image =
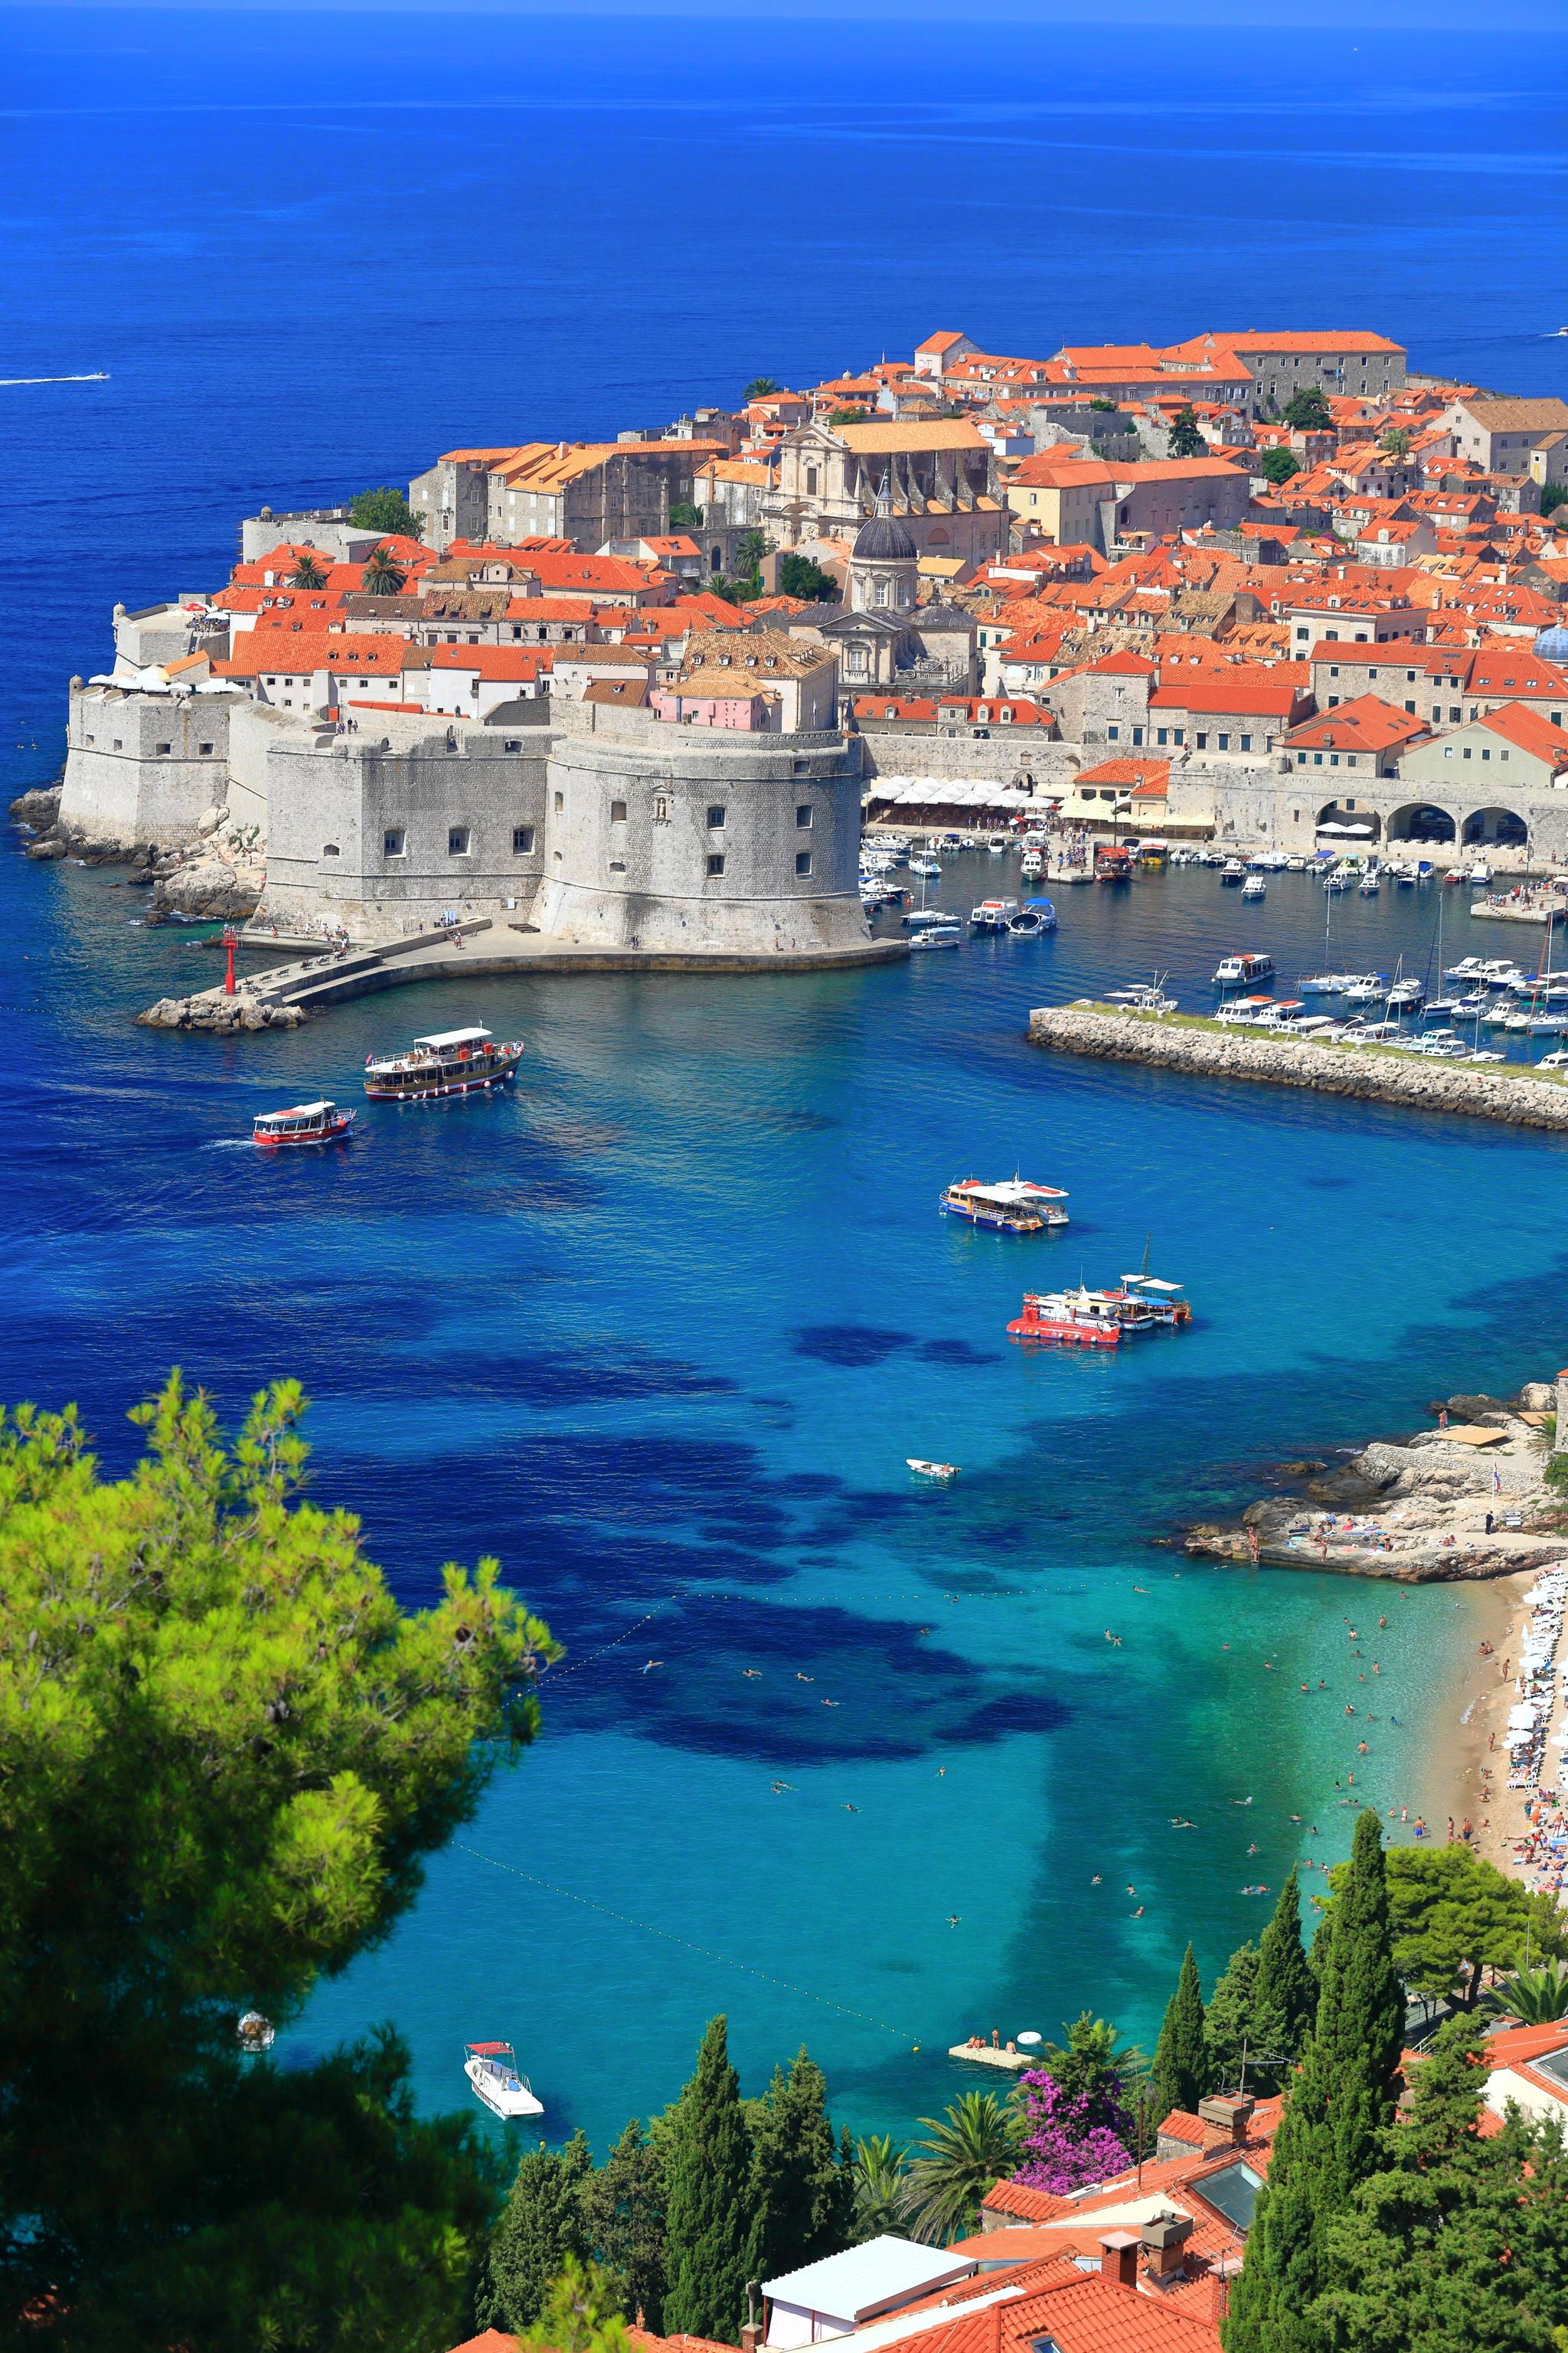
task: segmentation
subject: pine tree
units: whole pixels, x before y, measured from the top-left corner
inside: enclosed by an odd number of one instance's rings
[[[595,2258],[614,2282],[625,2316],[635,2320],[640,2312],[648,2330],[661,2335],[665,2274],[665,2181],[660,2152],[644,2134],[640,2120],[631,2118],[604,2165],[595,2170],[584,2187],[584,2229]]]
[[[1259,2052],[1277,2054],[1292,2063],[1299,2059],[1317,2010],[1318,1983],[1302,1944],[1297,1871],[1293,1867],[1284,1884],[1260,1945],[1252,2032]]]
[[[666,2234],[667,2284],[663,2315],[665,2334],[690,2333],[737,2344],[745,2312],[748,2247],[751,2236],[751,2146],[736,2074],[727,2054],[727,2022],[722,2013],[710,2021],[699,2051],[695,2071],[670,2116]]]
[[[1188,1943],[1174,1991],[1168,2002],[1153,2057],[1148,2092],[1148,2114],[1155,2129],[1173,2109],[1192,2113],[1208,2087],[1207,2059],[1204,2035],[1205,2013],[1194,1949]]]
[[[1173,419],[1169,438],[1169,454],[1172,459],[1188,459],[1206,454],[1206,445],[1192,405],[1188,403],[1180,409]]]
[[[1314,2301],[1331,2284],[1327,2231],[1355,2189],[1383,2160],[1383,2137],[1394,2116],[1394,2084],[1402,2043],[1405,2000],[1392,1964],[1388,1905],[1379,1820],[1369,1809],[1358,1817],[1351,1859],[1335,1890],[1331,1932],[1323,1943],[1317,2015],[1287,2099],[1223,2337],[1226,2353],[1317,2353],[1330,2342]]]
[[[583,2211],[584,2188],[593,2168],[588,2143],[580,2129],[558,2154],[542,2143],[522,2157],[508,2202],[492,2236],[475,2306],[480,2327],[521,2334],[540,2317],[552,2285],[571,2258],[582,2262],[587,2253]]]
[[[519,2339],[520,2353],[633,2353],[630,2337],[617,2305],[616,2284],[601,2267],[568,2255],[557,2278],[552,2283],[532,2331]]]
[[[1257,2080],[1251,2060],[1251,2050],[1259,2043],[1255,2024],[1256,1993],[1259,1964],[1258,1948],[1249,1941],[1236,1950],[1214,1989],[1205,2011],[1205,2036],[1209,2083],[1216,2090],[1232,2094],[1240,2088],[1244,2048],[1247,2052],[1247,2084],[1250,2087]]]
[[[849,2219],[831,2124],[826,2114],[825,2077],[802,2046],[787,2075],[776,2069],[752,2137],[751,2199],[752,2223],[748,2274],[759,2280],[789,2272],[846,2245]]]

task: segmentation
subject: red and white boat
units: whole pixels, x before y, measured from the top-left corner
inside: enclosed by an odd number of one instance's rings
[[[424,1100],[485,1090],[511,1082],[526,1049],[521,1041],[496,1041],[487,1028],[476,1027],[416,1038],[406,1051],[397,1055],[366,1057],[363,1090],[371,1100]]]
[[[1117,1345],[1125,1335],[1157,1328],[1175,1328],[1192,1322],[1191,1305],[1182,1294],[1182,1286],[1141,1273],[1124,1276],[1119,1288],[1092,1291],[1084,1286],[1042,1294],[1025,1293],[1021,1315],[1007,1324],[1008,1336],[1023,1341],[1035,1340],[1078,1345]]]
[[[254,1117],[253,1140],[257,1145],[269,1149],[321,1145],[341,1140],[352,1133],[355,1113],[339,1110],[332,1102],[322,1100]]]

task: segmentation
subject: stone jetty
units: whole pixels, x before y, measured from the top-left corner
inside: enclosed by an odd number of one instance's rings
[[[1124,1012],[1084,1000],[1064,1007],[1036,1008],[1029,1016],[1030,1041],[1054,1051],[1176,1071],[1206,1079],[1241,1080],[1541,1129],[1568,1130],[1568,1088],[1552,1078],[1501,1065],[1481,1069],[1370,1047],[1318,1045],[1289,1033],[1226,1028],[1193,1017]]]

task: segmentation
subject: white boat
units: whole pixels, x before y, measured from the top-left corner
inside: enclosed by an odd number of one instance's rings
[[[1069,1219],[1063,1205],[1068,1197],[1064,1190],[1025,1180],[1016,1174],[1014,1179],[989,1181],[973,1177],[953,1181],[940,1196],[941,1211],[981,1229],[1016,1234],[1033,1234],[1066,1227]]]
[[[906,911],[900,917],[900,926],[912,932],[921,932],[941,924],[955,922],[956,918],[944,910],[932,908],[922,908]]]
[[[1267,884],[1261,873],[1254,872],[1248,875],[1242,887],[1241,895],[1244,902],[1256,902],[1263,900],[1267,894]]]
[[[355,1115],[353,1111],[342,1112],[329,1099],[296,1105],[279,1112],[256,1115],[253,1124],[253,1140],[257,1145],[270,1149],[315,1145],[342,1139],[352,1134]]]
[[[1384,976],[1368,975],[1352,981],[1341,991],[1348,1002],[1363,1003],[1382,1000],[1386,993],[1386,984]]]
[[[1364,898],[1369,898],[1379,894],[1381,887],[1380,876],[1375,872],[1370,872],[1363,876],[1358,886],[1358,893]]]
[[[1260,1026],[1266,1014],[1271,1011],[1274,1000],[1267,996],[1255,995],[1230,1000],[1220,1008],[1214,1018],[1221,1026]]]
[[[974,929],[1003,931],[1018,911],[1018,902],[1013,899],[986,899],[972,909],[969,921]]]
[[[1491,867],[1483,860],[1477,860],[1469,869],[1466,879],[1470,885],[1483,887],[1490,884],[1493,878]]]
[[[1012,845],[1010,837],[998,835],[988,838],[985,846],[988,852],[994,855],[1005,854]]]
[[[1275,967],[1272,958],[1265,954],[1236,954],[1222,958],[1214,976],[1215,986],[1222,987],[1239,986],[1248,987],[1272,976]]]
[[[1137,984],[1126,989],[1109,993],[1105,1001],[1140,1013],[1164,1014],[1178,1010],[1177,1000],[1166,993],[1163,985],[1165,976],[1160,974],[1152,982]]]
[[[916,1475],[941,1483],[949,1483],[960,1474],[960,1466],[920,1458],[906,1458],[907,1468]]]
[[[1022,857],[1020,871],[1024,880],[1038,879],[1044,871],[1044,860],[1038,849],[1026,849]]]
[[[1332,894],[1345,892],[1351,888],[1351,877],[1335,870],[1324,876],[1322,887],[1326,892]]]
[[[238,2019],[237,2031],[242,2048],[248,2055],[258,2055],[271,2048],[276,2039],[276,2027],[265,2015],[253,2009],[247,2011]]]
[[[929,924],[915,933],[909,941],[910,953],[957,949],[961,944],[963,936],[962,926],[955,921],[942,920]]]
[[[1541,1070],[1551,1070],[1568,1069],[1568,1049],[1558,1049],[1543,1056],[1535,1067]],[[1489,1059],[1503,1059],[1498,1057]]]
[[[1245,863],[1238,858],[1234,857],[1226,860],[1222,868],[1220,878],[1222,885],[1235,885],[1243,882],[1246,872]]]
[[[912,855],[909,860],[909,872],[927,878],[939,877],[942,871],[940,863],[934,857],[928,854]]]
[[[511,2118],[543,2115],[543,2104],[536,2097],[527,2078],[520,2073],[511,2045],[502,2041],[465,2045],[464,2072],[478,2097],[500,2117]]]

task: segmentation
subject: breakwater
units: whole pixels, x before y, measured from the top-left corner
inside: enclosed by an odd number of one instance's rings
[[[1568,1089],[1554,1078],[1501,1065],[1484,1070],[1368,1047],[1314,1044],[1286,1032],[1240,1031],[1194,1017],[1123,1012],[1083,1000],[1068,1006],[1036,1008],[1029,1016],[1030,1041],[1051,1050],[1181,1071],[1193,1075],[1284,1086],[1533,1128],[1568,1131]]]

